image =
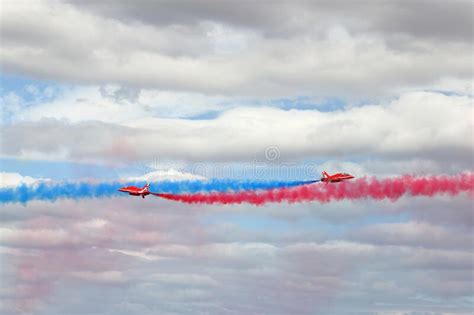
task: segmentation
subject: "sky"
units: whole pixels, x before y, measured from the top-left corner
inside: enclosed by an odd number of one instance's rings
[[[473,171],[473,11],[473,1],[204,1],[156,1],[0,0],[0,190],[51,184],[153,182],[152,188],[159,191],[161,181],[298,181],[319,179],[321,172],[347,172],[357,177],[456,175]],[[452,196],[404,196],[396,201],[366,199],[319,202],[222,205],[185,204],[150,196],[145,199],[121,195],[0,203],[0,314],[352,314],[403,315],[471,314],[474,307],[473,269],[474,265],[473,192]]]

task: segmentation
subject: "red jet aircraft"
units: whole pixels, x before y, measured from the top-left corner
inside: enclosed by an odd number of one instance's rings
[[[330,175],[325,171],[323,171],[322,174],[321,180],[322,182],[331,183],[340,182],[345,180],[352,179],[355,177],[351,175],[346,173],[338,173],[331,175]]]
[[[141,196],[143,198],[148,195],[150,194],[149,188],[150,186],[151,185],[147,183],[143,188],[141,188],[134,186],[129,186],[118,189],[118,191],[129,193],[129,195],[137,196]]]

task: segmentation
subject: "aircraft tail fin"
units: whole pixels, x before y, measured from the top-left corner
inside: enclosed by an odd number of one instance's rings
[[[329,174],[325,171],[322,172],[323,178],[328,178],[329,176]]]

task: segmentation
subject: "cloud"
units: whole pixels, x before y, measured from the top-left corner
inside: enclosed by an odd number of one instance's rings
[[[1,208],[2,221],[12,214],[18,215],[15,221],[6,221],[0,236],[0,256],[11,271],[0,273],[2,283],[15,283],[15,293],[4,303],[25,311],[41,310],[48,313],[68,313],[72,310],[101,314],[122,314],[138,308],[144,314],[169,312],[188,313],[203,311],[228,313],[230,309],[240,312],[307,313],[343,313],[344,308],[355,310],[391,311],[395,309],[434,312],[443,308],[464,311],[470,308],[463,301],[472,294],[471,279],[472,251],[465,239],[466,227],[462,222],[463,211],[470,212],[470,201],[460,204],[455,200],[424,200],[426,211],[433,210],[439,205],[451,217],[451,221],[439,220],[436,224],[414,220],[423,207],[411,200],[401,204],[362,202],[345,202],[316,208],[312,205],[275,205],[259,208],[240,206],[223,207],[213,206],[188,206],[155,199],[151,202],[128,198],[108,198],[97,200],[63,200],[52,203],[36,201],[29,203],[27,212],[22,204],[10,204]],[[239,223],[238,214],[247,216],[253,223],[262,217],[268,224],[264,229]],[[82,303],[103,291],[101,298],[110,301],[104,309],[100,303]],[[399,212],[403,212],[407,222],[384,223]],[[325,219],[330,213],[339,215],[340,219],[331,223],[318,224],[318,219]],[[88,298],[73,302],[78,290]],[[425,299],[412,298],[423,295]]]
[[[288,37],[295,33],[306,33],[326,27],[332,23],[339,23],[353,28],[355,32],[373,31],[382,33],[386,36],[401,34],[419,37],[434,37],[455,40],[472,40],[469,30],[473,28],[469,11],[471,7],[469,1],[459,1],[453,4],[449,5],[441,1],[412,1],[408,4],[401,1],[396,1],[388,3],[371,3],[357,4],[338,1],[328,2],[302,2],[280,1],[271,6],[257,3],[247,3],[238,5],[231,2],[215,3],[211,1],[202,1],[198,4],[192,3],[176,3],[171,4],[153,3],[146,1],[140,1],[132,3],[85,3],[73,0],[69,2],[82,9],[127,22],[134,21],[156,26],[163,26],[175,24],[188,25],[195,25],[206,20],[215,21],[235,26],[258,30],[269,36],[275,36]],[[432,18],[421,21],[417,18],[420,11],[424,11]],[[318,21],[318,25],[309,26],[310,21]],[[439,21],[448,26],[442,28]],[[299,16],[299,20],[291,19],[295,16]]]
[[[118,271],[108,271],[98,272],[82,271],[77,272],[72,272],[70,275],[81,280],[109,284],[122,283],[126,281],[126,280],[122,272]]]
[[[472,1],[313,2],[278,1],[271,5],[261,2],[100,2],[58,1],[4,2],[0,11],[0,66],[7,77],[44,80],[48,85],[33,82],[1,91],[2,116],[0,156],[25,169],[1,174],[1,186],[34,185],[42,180],[25,171],[32,169],[20,160],[47,160],[78,173],[75,162],[102,163],[110,167],[140,164],[153,172],[134,178],[142,180],[196,178],[196,174],[209,178],[242,170],[239,178],[265,177],[267,169],[279,178],[283,171],[295,175],[291,178],[315,177],[315,168],[365,175],[389,176],[397,174],[451,174],[472,169],[472,40]],[[472,195],[459,197],[401,198],[396,202],[362,200],[324,204],[270,204],[257,208],[246,205],[223,206],[185,205],[156,198],[113,197],[3,204],[0,210],[0,283],[9,290],[0,290],[0,314],[234,314],[471,314],[473,307]],[[326,98],[340,102],[337,106],[317,105]],[[148,161],[160,159],[165,164],[155,168]],[[312,110],[300,109],[309,100]],[[264,154],[270,147],[276,155]]]
[[[182,172],[172,169],[167,170],[159,170],[147,173],[141,176],[133,177],[128,177],[124,180],[131,181],[143,182],[141,181],[149,182],[162,181],[166,180],[171,181],[196,180],[205,180],[206,178],[202,176],[196,175],[190,173]]]
[[[2,228],[0,231],[2,245],[24,247],[44,247],[67,246],[74,246],[76,242],[75,242],[73,237],[69,236],[67,232],[61,229],[25,229],[19,230],[6,228]]]
[[[265,150],[270,146],[277,146],[280,161],[303,158],[336,156],[345,157],[360,155],[396,159],[413,158],[460,163],[465,168],[470,167],[469,161],[472,153],[472,109],[470,97],[428,92],[410,92],[387,104],[369,105],[331,112],[323,112],[316,110],[284,110],[269,108],[238,108],[230,110],[211,120],[200,120],[144,118],[121,125],[93,121],[74,123],[52,119],[43,119],[32,122],[26,121],[6,126],[0,130],[4,144],[1,153],[3,157],[62,159],[81,161],[96,161],[115,162],[151,160],[157,156],[173,160],[202,161],[246,161],[265,160]]]
[[[422,222],[405,222],[403,223],[384,223],[371,225],[361,229],[352,233],[351,238],[357,240],[375,244],[383,244],[392,245],[396,244],[410,246],[430,248],[435,247],[437,248],[444,247],[448,249],[455,249],[460,248],[469,249],[474,241],[474,238],[468,232],[458,228],[455,232],[442,226],[438,226]]]
[[[2,65],[7,72],[84,84],[101,84],[118,83],[129,87],[192,92],[212,95],[285,97],[307,95],[349,97],[364,99],[393,94],[408,87],[426,87],[437,83],[441,79],[454,78],[472,82],[471,50],[472,20],[469,16],[470,4],[468,0],[446,6],[441,2],[430,4],[418,2],[409,9],[404,5],[388,4],[376,4],[364,6],[344,4],[342,9],[337,6],[324,4],[296,4],[285,2],[271,7],[261,4],[236,6],[226,2],[219,5],[212,3],[166,5],[145,3],[139,4],[71,5],[59,2],[37,2],[33,5],[5,4],[2,11],[2,51],[0,56]],[[415,12],[420,12],[420,8],[432,15],[434,22],[420,22]],[[93,12],[104,12],[105,16]]]
[[[186,286],[217,286],[218,284],[213,278],[209,276],[205,276],[194,274],[181,274],[177,273],[173,274],[162,274],[158,273],[156,274],[150,275],[150,278],[159,282],[167,283],[172,285],[175,284]]]
[[[12,92],[6,93],[0,97],[8,107],[4,112],[3,122],[14,123],[20,121],[34,121],[43,118],[49,118],[66,119],[72,122],[77,122],[91,120],[98,120],[111,123],[121,123],[146,117],[161,117],[165,118],[192,117],[211,112],[218,112],[225,109],[248,103],[250,101],[234,99],[222,96],[208,96],[196,93],[176,93],[169,91],[163,91],[144,89],[134,89],[113,85],[77,87],[68,87],[60,86],[56,88],[62,92],[52,98],[46,99],[37,99],[28,102]]]
[[[35,178],[28,176],[22,176],[22,175],[18,173],[6,172],[0,172],[0,188],[4,188],[13,187],[19,186],[23,184],[27,185],[31,185],[43,181],[48,181],[48,179],[36,178]]]

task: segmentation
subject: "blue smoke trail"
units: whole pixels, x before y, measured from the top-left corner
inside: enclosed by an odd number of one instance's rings
[[[150,190],[154,192],[155,191],[174,194],[185,193],[210,192],[243,191],[241,190],[264,190],[276,188],[288,188],[313,183],[318,181],[247,181],[212,179],[213,180],[201,181],[196,180],[192,181],[183,181],[179,182],[165,181],[157,183],[151,185]],[[156,190],[152,189],[156,187]]]
[[[117,182],[111,182],[95,184],[82,182],[76,183],[48,183],[45,182],[34,185],[23,185],[13,188],[0,188],[0,203],[19,202],[24,204],[31,200],[38,200],[53,201],[63,198],[71,199],[112,197],[126,194],[117,191],[120,187],[132,185],[141,187],[146,183],[142,182],[129,183]],[[241,191],[246,190],[264,190],[278,188],[288,188],[317,182],[317,180],[309,181],[244,181],[211,179],[213,180],[201,181],[196,180],[190,181],[164,181],[151,183],[150,191],[157,193],[179,194],[184,193],[211,192]]]

